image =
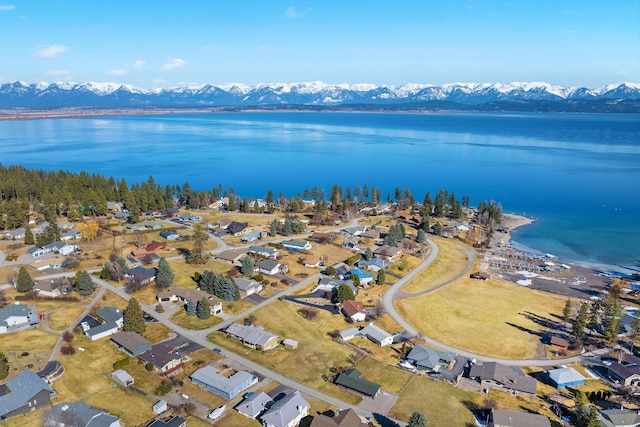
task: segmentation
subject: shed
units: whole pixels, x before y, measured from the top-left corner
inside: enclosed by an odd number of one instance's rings
[[[554,369],[546,372],[547,375],[551,384],[552,385],[559,389],[565,387],[570,386],[574,386],[583,385],[585,382],[585,377],[583,376],[573,368],[569,367]]]
[[[126,387],[131,386],[134,382],[134,378],[127,372],[124,370],[120,369],[115,371],[111,374],[111,378],[118,383]]]
[[[164,400],[158,400],[153,406],[152,404],[152,409],[155,415],[156,414],[160,414],[166,411],[167,411],[168,407],[167,402]]]
[[[298,342],[292,339],[286,338],[282,342],[285,347],[288,347],[292,349],[296,349],[298,346]]]

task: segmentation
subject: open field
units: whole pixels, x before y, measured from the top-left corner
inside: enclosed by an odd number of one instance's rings
[[[146,326],[145,331],[142,335],[154,344],[155,344],[168,338],[169,333],[173,331],[170,328],[158,322],[146,322],[145,325]]]
[[[535,353],[545,328],[543,324],[548,321],[557,322],[562,313],[566,298],[529,289],[494,278],[484,282],[465,277],[432,293],[413,298],[397,300],[395,306],[400,314],[425,335],[452,346],[480,354],[501,358],[531,358]]]
[[[396,394],[398,394],[406,387],[413,375],[413,374],[405,370],[380,362],[368,357],[359,362],[356,368],[363,373],[363,377],[368,380],[381,385],[384,390]]]
[[[83,399],[87,404],[104,410],[121,419],[124,426],[132,426],[139,425],[154,417],[152,406],[157,400],[146,397],[121,387],[111,387],[108,389],[102,390],[90,395]]]
[[[53,330],[59,331],[63,331],[72,326],[75,325],[85,308],[81,307],[72,307],[64,309],[49,314],[47,317],[49,327]]]
[[[439,253],[437,258],[414,279],[401,288],[402,292],[409,293],[417,293],[429,289],[454,277],[463,270],[467,263],[467,256],[460,251],[468,248],[454,239],[438,238],[433,237],[434,241],[439,246]],[[403,275],[415,267],[415,265],[410,265],[409,268],[396,273]],[[392,267],[391,272],[397,272]],[[406,254],[400,262],[406,258]]]
[[[7,380],[12,378],[19,374],[22,370],[27,369],[37,372],[45,366],[52,350],[59,337],[55,334],[46,333],[38,329],[32,329],[4,334],[0,340],[0,352],[4,353],[7,358],[9,365],[9,376]]]
[[[349,365],[347,360],[353,351],[331,339],[327,334],[336,329],[345,329],[349,326],[342,316],[335,316],[323,310],[319,310],[317,318],[312,321],[303,319],[297,312],[300,307],[294,304],[281,301],[276,301],[254,313],[257,319],[256,324],[263,326],[266,330],[276,334],[282,339],[287,338],[294,339],[300,343],[297,350],[276,349],[267,353],[252,350],[232,339],[227,339],[224,334],[220,333],[211,334],[208,339],[216,345],[226,348],[314,388],[352,403],[357,403],[360,398],[342,390],[322,378],[326,375],[331,375],[330,368]],[[299,369],[302,365],[306,369]]]
[[[206,329],[214,326],[224,321],[220,318],[212,315],[209,319],[200,319],[196,316],[188,316],[185,310],[181,309],[170,318],[171,321],[182,327],[186,329],[197,330]]]
[[[395,274],[400,276],[404,276],[415,268],[423,260],[416,257],[408,254],[404,254],[400,260],[392,264],[386,272]],[[387,283],[392,283],[390,282],[396,278],[388,274],[387,275]],[[376,275],[374,273],[374,278]]]

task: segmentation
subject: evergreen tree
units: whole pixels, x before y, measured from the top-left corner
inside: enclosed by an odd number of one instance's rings
[[[157,271],[155,282],[158,289],[165,289],[169,287],[173,282],[175,276],[169,264],[163,256],[159,261]]]
[[[241,273],[245,276],[249,277],[253,275],[254,271],[254,265],[253,261],[249,256],[245,256],[242,260],[241,271]]]
[[[205,270],[198,280],[198,284],[201,290],[206,292],[210,294],[214,294],[215,273],[208,270]]]
[[[127,332],[135,332],[142,333],[145,331],[146,327],[144,320],[143,313],[141,307],[139,303],[136,298],[130,298],[128,305],[124,312],[124,323],[123,330]]]
[[[8,376],[9,372],[9,364],[7,359],[4,353],[0,352],[0,381],[4,380]]]
[[[94,283],[91,278],[89,274],[85,269],[79,274],[77,284],[76,282],[78,293],[83,296],[87,296],[92,294],[94,290]]]
[[[207,237],[201,224],[198,223],[193,226],[194,233],[193,236],[193,248],[190,255],[187,259],[187,263],[192,264],[206,264],[207,260],[207,256],[205,253],[205,244]]]
[[[426,240],[426,236],[425,231],[421,228],[420,228],[417,233],[417,237],[416,241],[419,243],[424,243]]]
[[[209,300],[204,297],[198,302],[197,307],[197,317],[200,319],[207,319],[211,317],[211,306]]]
[[[240,300],[240,294],[239,289],[236,283],[230,278],[224,278],[222,285],[221,295],[215,295],[226,301],[236,301]]]
[[[367,247],[365,251],[364,256],[365,260],[371,260],[373,257],[373,252],[371,248],[369,247]]]
[[[350,277],[350,279],[356,287],[360,286],[361,283],[360,278],[357,274],[351,274]]]
[[[24,243],[27,245],[34,245],[35,243],[35,239],[32,231],[30,226],[27,225],[25,232],[25,234]]]
[[[620,306],[617,301],[614,297],[608,297],[605,303],[604,310],[604,317],[603,322],[604,330],[604,334],[606,338],[609,342],[613,342],[617,338],[619,331],[620,326],[621,310]]]
[[[353,290],[347,284],[343,283],[337,288],[335,293],[333,296],[333,303],[341,303],[346,300],[355,300],[355,296]]]
[[[197,313],[197,306],[196,302],[192,300],[188,300],[186,306],[185,311],[186,309],[186,314],[189,316],[195,316]]]
[[[565,322],[569,322],[571,315],[572,303],[570,299],[567,299],[565,306],[563,310],[563,321]]]
[[[376,284],[379,285],[384,285],[386,281],[386,273],[384,269],[380,269],[376,278]]]
[[[19,270],[16,287],[17,292],[26,292],[31,290],[35,284],[33,280],[28,272],[23,265]]]
[[[278,228],[278,220],[274,219],[271,223],[270,226],[270,230],[269,235],[272,237],[276,237]]]
[[[408,427],[427,427],[427,422],[426,418],[422,413],[418,411],[414,411],[411,416],[408,423]]]
[[[572,335],[578,340],[584,339],[585,335],[584,329],[587,323],[589,311],[589,305],[586,303],[581,303],[580,306],[578,315],[573,325],[572,330]]]

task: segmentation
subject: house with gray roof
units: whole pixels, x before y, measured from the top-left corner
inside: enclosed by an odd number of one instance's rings
[[[42,248],[35,246],[33,246],[27,250],[27,254],[35,258],[40,257],[45,255],[50,252]]]
[[[437,372],[442,368],[447,369],[451,369],[455,360],[455,353],[438,350],[420,345],[415,345],[406,358],[411,363],[419,369],[431,372]]]
[[[61,240],[63,241],[74,240],[78,240],[82,238],[82,234],[80,231],[76,230],[72,230],[61,234]]]
[[[114,323],[120,328],[124,326],[124,321],[123,312],[119,309],[111,306],[107,306],[100,309],[97,313],[99,317],[103,322],[108,323]]]
[[[35,305],[30,306],[16,302],[14,304],[10,304],[0,309],[0,333],[6,333],[26,329],[37,328],[39,323],[39,318],[37,314]]]
[[[381,347],[391,345],[393,342],[393,336],[372,323],[369,324],[361,330],[360,329],[360,334],[366,337],[370,340],[381,346]]]
[[[136,357],[145,352],[151,350],[152,346],[151,342],[137,332],[133,332],[119,331],[112,336],[111,339],[118,347],[120,349],[130,355]]]
[[[159,236],[169,241],[173,241],[178,239],[179,237],[180,239],[180,235],[177,231],[173,230],[168,230],[164,231],[160,231]]]
[[[123,314],[121,310],[113,307],[103,307],[98,313],[99,318],[103,319],[103,324],[90,316],[85,316],[80,323],[84,333],[90,340],[94,341],[117,333],[124,323]]]
[[[30,371],[23,371],[17,376],[3,385],[0,385],[0,420],[7,419],[16,416],[28,413],[34,410],[49,406],[51,402],[51,398],[57,396],[54,390],[49,387],[46,382],[35,373]]]
[[[309,427],[360,427],[369,426],[369,423],[361,418],[353,409],[350,408],[346,410],[340,410],[332,417],[322,414],[316,415],[313,419]]]
[[[265,259],[258,262],[255,266],[258,271],[264,274],[270,275],[274,275],[280,273],[282,269],[282,265],[276,261],[269,259]]]
[[[209,365],[195,371],[190,375],[190,379],[196,384],[206,389],[227,399],[231,399],[249,387],[257,383],[258,377],[245,371],[238,371],[228,377],[219,374],[215,368]]]
[[[232,235],[234,236],[238,236],[244,233],[247,228],[249,227],[249,223],[243,223],[235,221],[232,221],[226,228],[227,232]]]
[[[357,392],[365,396],[376,397],[382,387],[380,385],[366,380],[362,378],[362,374],[356,369],[350,369],[338,375],[335,380],[335,384]]]
[[[215,256],[216,260],[230,263],[234,265],[239,265],[240,260],[246,255],[247,251],[245,250],[226,250],[221,252]]]
[[[610,409],[608,410],[603,410],[599,411],[599,418],[601,427],[636,427],[640,426],[640,415],[638,411],[634,411],[627,409]]]
[[[241,239],[241,241],[246,242],[253,242],[260,239],[266,238],[268,235],[266,232],[257,230],[248,233],[244,235]]]
[[[187,427],[187,422],[183,417],[179,416],[175,416],[167,421],[165,421],[158,419],[154,421],[146,427]]]
[[[295,251],[308,250],[312,248],[311,242],[304,240],[305,241],[291,240],[281,241],[282,246],[287,249],[293,250]]]
[[[154,280],[157,272],[156,268],[147,268],[139,266],[132,268],[125,271],[125,277],[140,281],[140,283],[144,284],[149,283]]]
[[[262,283],[255,281],[257,280],[242,278],[236,278],[235,281],[241,293],[242,297],[246,297],[255,293],[259,293],[262,291],[263,287]]]
[[[22,227],[17,229],[8,231],[3,233],[3,238],[10,240],[20,240],[25,238],[26,230],[26,229]]]
[[[253,348],[260,348],[263,350],[267,350],[276,347],[278,344],[278,336],[264,330],[263,326],[244,325],[236,323],[233,323],[225,329],[225,333],[235,336],[244,344]]]
[[[490,413],[487,426],[490,427],[551,427],[551,423],[548,417],[542,415],[503,409],[494,408]]]
[[[134,384],[134,379],[127,371],[120,369],[117,370],[111,373],[111,378],[115,381],[123,386],[128,387],[133,384]]]
[[[264,427],[293,427],[298,425],[302,419],[309,414],[310,404],[304,399],[299,391],[295,390],[274,403],[260,418]]]
[[[511,390],[514,393],[523,393],[531,395],[536,395],[537,381],[533,378],[526,376],[518,367],[510,367],[494,362],[485,362],[482,364],[477,364],[472,366],[469,371],[469,378],[475,379],[482,384],[488,387]]]
[[[50,417],[56,420],[74,420],[73,425],[81,427],[121,427],[120,419],[111,415],[104,411],[90,406],[84,402],[80,401],[73,403],[61,403],[52,407]],[[60,421],[64,423],[66,421]]]
[[[279,253],[277,249],[272,247],[266,246],[251,246],[249,249],[249,253],[250,253],[267,258],[275,259]]]
[[[357,266],[359,268],[375,272],[377,272],[383,269],[389,268],[389,263],[384,260],[380,258],[375,257],[369,260],[363,259],[359,260]]]
[[[270,396],[263,392],[257,392],[259,393],[254,393],[247,397],[239,404],[235,408],[239,413],[249,418],[253,419],[257,419],[266,409],[268,405],[272,400]]]

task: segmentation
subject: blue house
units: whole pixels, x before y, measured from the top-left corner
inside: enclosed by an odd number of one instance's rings
[[[238,371],[229,377],[218,374],[216,369],[211,366],[206,366],[195,371],[190,377],[194,383],[204,388],[227,399],[231,399],[252,385],[257,383],[258,379],[256,376],[244,371]]]
[[[569,367],[565,367],[567,368],[562,368],[550,370],[546,372],[549,380],[550,384],[554,386],[558,389],[565,387],[570,387],[582,385],[585,383],[585,377],[583,376],[573,368]]]

